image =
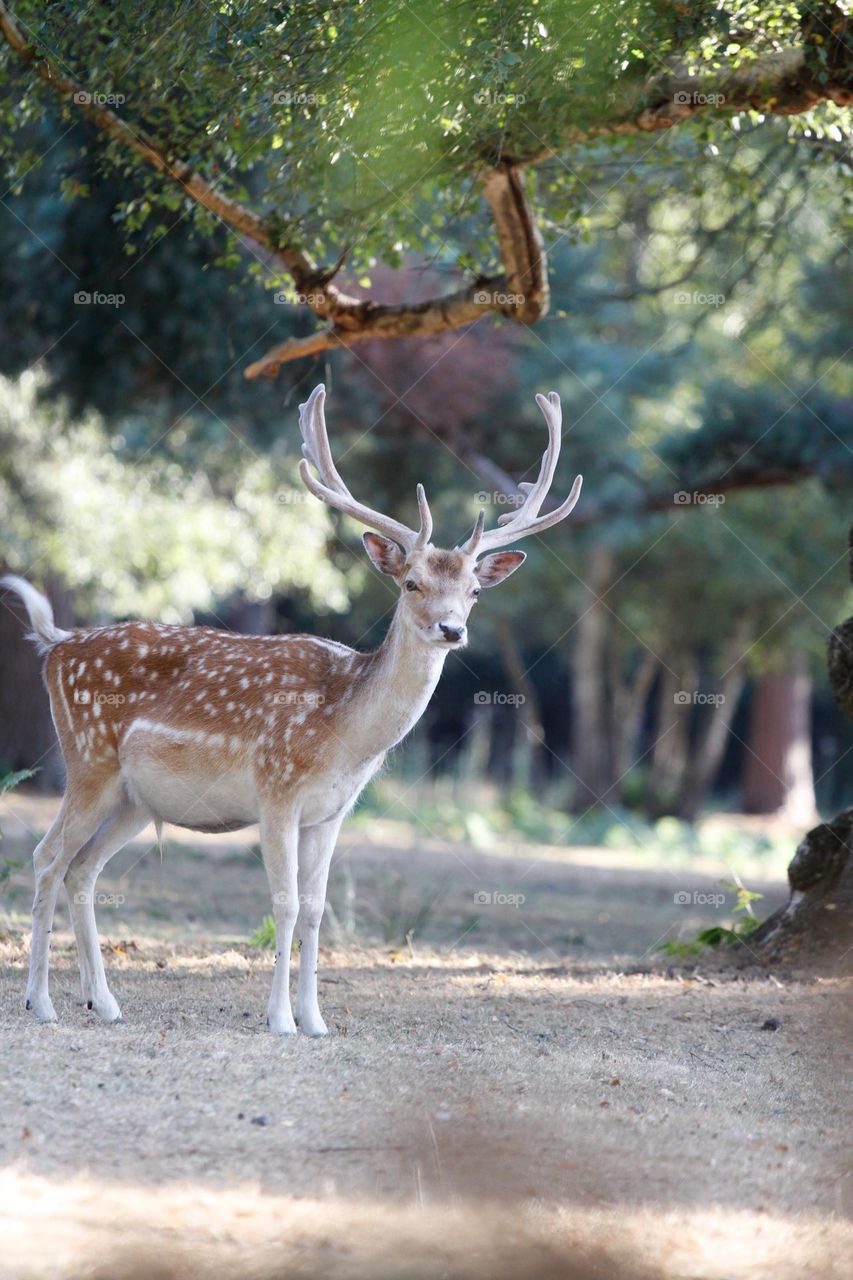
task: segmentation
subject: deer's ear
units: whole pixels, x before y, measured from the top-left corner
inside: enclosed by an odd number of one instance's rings
[[[504,551],[486,556],[475,568],[474,573],[483,588],[491,587],[501,582],[516,570],[526,560],[526,553],[519,551]]]
[[[363,543],[369,557],[375,568],[381,572],[396,577],[402,572],[405,562],[404,556],[398,545],[392,540],[372,532],[366,532],[361,535]]]

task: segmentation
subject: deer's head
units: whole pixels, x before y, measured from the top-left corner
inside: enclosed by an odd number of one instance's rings
[[[470,538],[452,550],[441,550],[430,544],[433,522],[423,485],[416,486],[420,518],[417,531],[362,504],[353,497],[339,475],[332,459],[324,416],[325,387],[321,383],[300,410],[304,457],[299,466],[303,483],[317,497],[376,531],[363,534],[363,543],[375,568],[395,579],[401,591],[399,612],[404,622],[423,642],[446,649],[462,647],[467,641],[467,619],[483,588],[495,586],[511,574],[526,559],[524,551],[501,550],[510,542],[541,531],[561,521],[572,511],[579,497],[582,481],[578,475],[568,498],[555,509],[540,516],[541,506],[550,489],[559,456],[561,437],[561,403],[556,393],[536,397],[548,425],[549,439],[536,481],[519,484],[524,499],[516,510],[499,518],[499,528],[485,531],[485,510],[481,510]],[[316,469],[319,479],[312,474],[309,463]]]

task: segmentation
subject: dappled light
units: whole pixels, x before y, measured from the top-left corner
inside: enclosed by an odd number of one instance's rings
[[[259,1196],[253,1186],[220,1192],[179,1183],[160,1193],[131,1184],[103,1183],[84,1177],[63,1186],[42,1178],[13,1179],[2,1175],[3,1223],[10,1260],[26,1280],[46,1274],[30,1262],[26,1242],[50,1208],[54,1233],[66,1256],[81,1259],[88,1250],[87,1273],[100,1280],[168,1280],[255,1275],[260,1280],[286,1275],[308,1280],[321,1276],[344,1280],[362,1276],[426,1280],[450,1272],[462,1280],[507,1280],[520,1274],[553,1280],[667,1280],[698,1272],[712,1280],[828,1278],[838,1274],[837,1263],[852,1246],[849,1227],[803,1214],[792,1217],[713,1206],[689,1211],[661,1211],[652,1205],[589,1210],[537,1208],[508,1217],[505,1209],[460,1203],[447,1207],[428,1204],[405,1209],[367,1198],[343,1200],[330,1195],[322,1199]],[[109,1227],[116,1213],[123,1215],[124,1244],[116,1248]],[[152,1247],[151,1234],[163,1232],[176,1242]],[[340,1246],[329,1237],[330,1221],[348,1242]]]

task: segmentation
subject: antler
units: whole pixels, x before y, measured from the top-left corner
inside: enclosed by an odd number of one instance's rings
[[[550,392],[547,397],[537,393],[536,400],[546,420],[549,433],[549,443],[543,455],[538,477],[535,482],[523,482],[518,486],[526,495],[522,504],[517,511],[502,515],[498,520],[499,528],[484,532],[485,511],[481,509],[472,534],[459,548],[469,555],[474,556],[506,546],[520,538],[540,532],[560,522],[568,516],[578,501],[582,485],[582,477],[577,475],[568,498],[553,511],[539,516],[540,508],[550,489],[560,454],[562,415],[560,398],[556,392]]]
[[[320,383],[314,390],[306,403],[299,405],[299,419],[303,442],[302,451],[304,456],[299,465],[300,477],[309,491],[324,502],[396,541],[409,553],[426,545],[432,533],[433,521],[423,486],[417,484],[417,497],[421,524],[417,531],[357,501],[342,480],[335,466],[329,444],[324,414],[325,386]],[[315,468],[320,480],[311,475],[309,463]]]

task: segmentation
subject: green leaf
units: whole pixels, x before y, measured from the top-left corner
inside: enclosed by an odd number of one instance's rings
[[[6,793],[17,787],[20,783],[36,776],[39,771],[37,768],[31,768],[10,772],[0,773],[0,794]]]

